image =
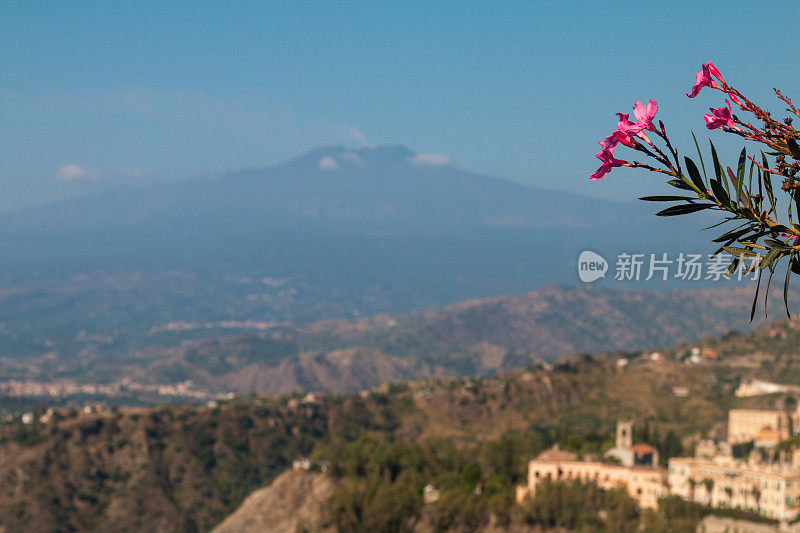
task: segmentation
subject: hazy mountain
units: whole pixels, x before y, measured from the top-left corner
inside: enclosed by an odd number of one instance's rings
[[[337,147],[320,148],[284,164],[264,169],[243,170],[212,179],[122,187],[89,197],[21,211],[4,216],[0,221],[4,230],[65,233],[137,229],[156,229],[170,233],[172,237],[214,237],[200,233],[212,229],[230,235],[244,235],[253,230],[271,232],[302,226],[339,233],[343,231],[373,235],[390,233],[438,235],[478,228],[535,228],[558,227],[588,228],[611,222],[621,223],[629,219],[632,213],[619,210],[623,206],[573,194],[534,189],[512,182],[474,174],[412,152],[401,146],[384,146],[351,151]]]
[[[121,187],[85,198],[23,210],[0,217],[0,290],[4,313],[0,322],[14,324],[23,308],[27,317],[39,319],[38,329],[66,327],[93,330],[104,320],[133,333],[148,329],[154,321],[181,320],[260,319],[297,322],[435,307],[466,299],[524,292],[546,284],[576,284],[575,264],[578,253],[588,247],[610,258],[619,251],[710,251],[706,235],[694,231],[703,219],[665,220],[652,216],[654,206],[639,202],[609,202],[569,193],[548,191],[472,173],[396,145],[353,150],[337,147],[320,148],[287,163],[268,168],[244,170],[211,179]]]

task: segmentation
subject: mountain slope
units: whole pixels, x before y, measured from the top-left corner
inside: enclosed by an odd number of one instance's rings
[[[333,480],[324,474],[297,470],[292,470],[281,474],[268,486],[252,493],[237,510],[211,531],[214,533],[258,533],[266,531],[293,533],[299,530],[316,531],[322,529],[319,524],[320,519],[323,514],[323,508],[332,494],[334,487]]]
[[[661,251],[709,249],[693,224],[680,220],[665,221],[652,216],[652,206],[637,202],[611,202],[569,193],[530,188],[516,183],[470,173],[453,166],[421,164],[415,154],[402,147],[390,146],[351,151],[334,147],[315,150],[290,162],[265,169],[239,171],[218,178],[117,188],[86,198],[0,215],[0,273],[11,279],[29,280],[34,273],[53,279],[66,274],[142,270],[147,274],[184,269],[218,285],[224,274],[286,279],[296,292],[297,305],[290,311],[265,306],[264,311],[281,315],[277,319],[312,319],[428,307],[493,294],[516,293],[551,283],[575,283],[574,260],[587,247],[611,255],[623,250]],[[343,297],[351,309],[331,309]],[[653,250],[652,235],[660,234],[658,250]],[[324,167],[323,161],[333,161],[334,168]]]
[[[452,475],[454,460],[469,462],[473,480],[467,490],[470,495],[477,481],[507,494],[510,506],[515,485],[523,481],[526,461],[556,442],[573,452],[596,453],[613,440],[614,423],[619,418],[637,419],[637,439],[648,432],[652,444],[676,454],[675,442],[691,443],[715,431],[730,408],[767,408],[782,395],[742,398],[733,395],[737,383],[777,369],[769,360],[758,369],[724,363],[692,365],[673,360],[670,349],[664,349],[665,359],[631,358],[623,368],[617,364],[618,356],[564,358],[550,369],[534,368],[488,379],[440,379],[394,384],[364,394],[317,397],[246,397],[210,407],[186,405],[122,409],[89,414],[58,415],[47,424],[0,423],[0,526],[12,531],[50,531],[60,529],[87,531],[139,531],[210,530],[241,505],[249,493],[275,480],[296,458],[313,454],[356,467],[371,458],[395,456],[369,452],[370,437],[418,450],[414,460],[399,464],[419,464],[418,458],[441,458],[447,466],[413,479],[420,496],[424,485]],[[797,331],[780,340],[766,330],[739,338],[740,348],[758,344],[765,335],[776,343],[796,341]],[[363,455],[331,454],[347,442],[366,445]],[[796,352],[781,359],[796,366],[800,356]]]
[[[295,391],[319,391],[338,392],[359,390],[390,381],[447,376],[485,376],[566,354],[645,350],[667,345],[700,341],[704,337],[737,329],[745,332],[750,328],[747,311],[752,288],[661,291],[608,290],[600,287],[546,287],[526,294],[466,302],[439,309],[401,315],[381,315],[356,321],[328,320],[297,328],[281,328],[268,334],[187,343],[178,348],[146,354],[151,363],[127,371],[141,380],[159,382],[190,380],[212,390],[265,393],[285,393]]]
[[[40,208],[31,208],[0,217],[0,231],[66,232],[106,230],[131,227],[185,230],[193,227],[206,230],[214,226],[226,225],[225,232],[231,234],[291,228],[295,224],[322,225],[329,230],[333,224],[339,229],[376,234],[387,231],[439,234],[473,228],[550,227],[572,227],[589,228],[598,223],[622,223],[631,213],[621,213],[619,207],[634,207],[632,202],[618,203],[596,200],[574,194],[536,189],[512,182],[471,173],[448,164],[434,165],[418,162],[415,154],[402,146],[382,146],[351,151],[338,147],[320,148],[287,163],[268,168],[237,171],[218,178],[116,188],[87,198],[66,201]]]

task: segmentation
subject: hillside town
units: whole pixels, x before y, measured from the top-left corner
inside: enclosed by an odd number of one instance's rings
[[[615,446],[600,457],[580,458],[574,453],[560,449],[557,445],[529,462],[527,485],[517,486],[516,497],[518,504],[534,495],[538,486],[544,479],[592,482],[605,489],[623,486],[641,508],[657,508],[659,499],[670,494],[710,507],[751,511],[762,517],[786,523],[800,520],[800,445],[784,446],[800,427],[800,409],[777,409],[773,410],[733,409],[728,412],[727,439],[723,441],[703,440],[696,444],[694,457],[675,457],[669,459],[667,468],[659,467],[658,450],[646,443],[633,444],[633,422],[620,420],[617,425]]]

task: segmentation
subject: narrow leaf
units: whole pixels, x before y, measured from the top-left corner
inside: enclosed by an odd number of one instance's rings
[[[730,246],[723,246],[722,249],[729,254],[735,257],[756,257],[758,254],[751,250],[746,248]]]
[[[701,165],[703,172],[704,177],[707,179],[707,175],[704,163],[702,154],[699,148],[699,144],[698,143],[694,132],[692,131],[692,135],[697,151],[699,159],[700,159]]]
[[[765,319],[767,316],[767,307],[769,292],[769,290],[771,283],[772,278],[774,274],[774,267],[770,267],[770,273],[765,290],[764,303],[764,313]]]
[[[763,257],[760,266],[762,270],[765,268],[772,268],[771,265],[776,259],[780,257],[781,250],[777,248],[771,248]]]
[[[793,139],[787,139],[787,146],[792,155],[796,160],[800,160],[800,147],[797,142]]]
[[[687,156],[684,157],[690,179],[701,192],[706,193],[706,187],[704,182],[694,162]]]
[[[668,184],[676,188],[684,190],[694,191],[694,189],[683,181],[678,179],[673,179],[666,182],[668,183]]]
[[[727,193],[722,185],[715,179],[711,179],[710,184],[712,191],[716,199],[723,205],[727,206],[731,203]]]
[[[743,148],[740,154],[737,166],[737,181],[743,181],[745,172],[746,162],[746,148]]]
[[[747,228],[735,230],[730,231],[711,241],[712,242],[724,242],[732,239],[735,240],[745,235],[751,231],[751,228],[747,227]]]
[[[776,208],[776,204],[772,185],[771,180],[771,174],[768,172],[764,172],[763,175],[764,187],[771,206],[771,211],[775,212]],[[766,156],[762,151],[762,164],[766,170],[768,168],[768,162]]]
[[[758,268],[757,285],[751,307],[750,320],[752,322],[754,317],[757,301],[759,293],[762,270]]]
[[[724,178],[724,173],[717,154],[714,144],[709,139],[709,143],[711,147],[712,157],[715,175],[717,180],[718,180],[725,185],[726,189],[728,188],[727,183]]]
[[[740,259],[741,261],[741,256],[736,256],[731,263],[726,271],[725,276],[726,278],[730,278],[736,271],[739,265]]]
[[[690,200],[694,200],[696,199],[691,197],[685,196],[675,196],[666,195],[662,196],[650,196],[640,197],[639,200],[650,201],[677,201]]]
[[[742,202],[742,189],[744,178],[744,164],[740,155],[739,165],[736,176],[736,191],[735,198],[741,202],[744,206],[744,202]],[[742,153],[744,155],[744,149]]]
[[[786,313],[788,318],[791,319],[791,315],[789,310],[788,301],[788,293],[790,278],[792,271],[792,265],[795,260],[795,257],[792,257],[789,262],[787,269],[784,286],[783,295]]]
[[[680,205],[673,206],[656,213],[657,216],[673,216],[687,214],[714,207],[717,205],[713,204],[682,204]]]
[[[791,248],[791,246],[790,246],[784,242],[773,239],[768,238],[764,238],[764,242],[774,248],[782,249],[787,250]]]
[[[750,206],[749,196],[743,193],[742,188],[742,184],[739,180],[738,176],[734,175],[730,167],[727,167],[728,176],[736,192],[736,198],[740,204],[744,206],[749,208]],[[743,173],[742,175],[742,181],[743,179]]]

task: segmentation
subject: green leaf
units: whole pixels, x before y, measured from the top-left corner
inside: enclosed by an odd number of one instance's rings
[[[720,182],[724,181],[722,169],[715,147],[711,141],[709,141],[711,148],[713,163],[716,177]]]
[[[711,241],[716,243],[720,242],[724,242],[730,240],[736,240],[750,232],[752,228],[748,227],[747,228],[741,229],[732,230]]]
[[[702,228],[698,231],[702,231],[709,230],[727,223],[728,222],[735,220],[735,217],[726,217],[725,219],[710,226],[703,228]]]
[[[741,257],[736,255],[726,271],[725,276],[726,278],[730,278],[736,271],[739,265],[739,264]]]
[[[771,207],[771,211],[775,212],[776,208],[776,204],[772,185],[771,180],[771,174],[768,172],[763,172],[763,181],[767,196],[770,202]],[[768,162],[766,156],[762,151],[762,164],[766,170],[768,168]]]
[[[743,182],[745,172],[746,162],[746,148],[743,148],[740,154],[737,166],[737,170],[736,177],[737,183]],[[737,189],[738,193],[740,189]]]
[[[764,241],[765,243],[770,245],[770,247],[775,248],[787,250],[791,248],[791,246],[790,246],[784,242],[773,239],[767,238],[765,238]]]
[[[752,322],[755,312],[758,297],[759,293],[762,270],[758,268],[757,285],[751,307],[750,320]]]
[[[699,144],[698,143],[695,135],[693,131],[692,130],[692,135],[697,151],[699,159],[700,159],[701,165],[703,172],[704,177],[707,179],[707,175],[703,159],[702,154],[699,148]]]
[[[742,189],[744,178],[745,171],[746,153],[744,147],[739,158],[738,166],[737,167],[735,191],[736,191],[735,198],[740,201],[742,200]],[[746,203],[742,201],[743,206]]]
[[[777,224],[773,226],[769,230],[771,234],[774,237],[780,236],[780,233],[788,233],[792,231],[791,228],[781,224]]]
[[[789,309],[788,302],[788,292],[793,263],[795,259],[794,255],[790,260],[787,269],[784,286],[783,295],[784,302],[787,315],[790,320],[791,316]]]
[[[753,251],[753,250],[746,248],[730,246],[723,246],[722,249],[729,254],[735,257],[756,257],[758,254]]]
[[[668,184],[676,188],[685,190],[694,191],[694,189],[683,181],[678,179],[673,179],[666,182],[668,183]]]
[[[706,193],[706,187],[704,182],[694,162],[687,156],[684,157],[690,179],[701,192]]]
[[[787,146],[792,155],[796,160],[800,160],[800,147],[797,142],[793,139],[787,139]]]
[[[730,205],[730,200],[727,193],[722,185],[715,179],[710,179],[710,185],[716,199],[722,204],[726,206]]]
[[[696,199],[691,197],[685,196],[675,196],[666,195],[662,196],[650,196],[640,197],[639,200],[650,201],[677,201],[690,200],[694,200]]]
[[[734,187],[737,195],[736,198],[739,203],[745,207],[749,207],[750,205],[749,197],[741,190],[742,183],[739,180],[738,176],[734,175],[730,167],[727,167],[727,171],[729,179]],[[742,175],[742,181],[743,179],[743,173]]]
[[[772,248],[762,258],[760,266],[762,270],[768,267],[772,268],[771,265],[775,260],[780,258],[781,254],[781,249],[777,248]]]
[[[770,273],[765,290],[764,305],[764,313],[765,319],[767,316],[767,305],[769,293],[769,289],[771,284],[771,281],[774,274],[774,267],[770,267]]]
[[[657,216],[673,216],[687,214],[714,207],[717,205],[713,204],[682,204],[680,205],[673,206],[656,213]]]

